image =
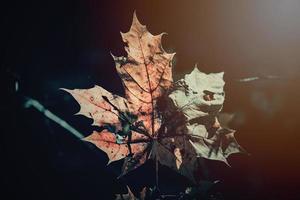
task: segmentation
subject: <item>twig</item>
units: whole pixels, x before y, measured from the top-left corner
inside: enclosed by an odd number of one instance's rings
[[[261,79],[276,79],[280,78],[277,76],[271,75],[268,75],[259,77],[258,76],[252,77],[248,77],[236,80],[239,82],[250,82]]]
[[[84,136],[78,131],[65,121],[60,118],[44,107],[41,103],[34,99],[27,97],[25,103],[24,102],[24,107],[27,108],[33,107],[34,108],[45,115],[48,118],[58,124],[62,127],[67,130],[71,133],[76,137],[80,139],[84,138]]]

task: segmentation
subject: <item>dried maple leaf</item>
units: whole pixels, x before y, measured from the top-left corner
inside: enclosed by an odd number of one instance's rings
[[[223,72],[207,74],[200,72],[196,66],[191,73],[186,75],[184,79],[180,80],[175,84],[175,88],[169,96],[174,104],[176,111],[184,115],[185,120],[184,127],[179,130],[174,130],[177,132],[188,136],[189,143],[193,146],[191,152],[197,156],[209,159],[222,161],[228,164],[226,159],[230,154],[244,151],[234,138],[234,133],[235,131],[226,127],[222,127],[218,120],[218,116],[223,106],[225,97],[223,89],[225,83],[223,80]],[[231,120],[229,115],[226,119],[222,118],[222,121]]]
[[[173,81],[171,68],[172,64],[172,59],[175,54],[166,53],[163,49],[161,43],[162,34],[154,35],[147,31],[146,26],[142,25],[134,14],[133,21],[129,32],[125,33],[121,33],[123,41],[128,45],[124,48],[127,52],[127,57],[117,57],[113,56],[119,76],[120,76],[125,90],[125,99],[121,97],[114,95],[99,86],[89,89],[84,89],[66,90],[79,102],[81,109],[79,113],[94,120],[94,125],[110,127],[100,133],[94,132],[84,140],[92,142],[98,147],[107,153],[110,162],[125,158],[129,153],[133,155],[126,162],[124,166],[123,174],[139,166],[145,162],[151,149],[152,139],[157,137],[157,131],[160,127],[161,118],[156,108],[158,99],[171,85]],[[124,137],[123,142],[118,142],[116,138],[121,136],[125,136],[129,135],[130,137]],[[133,121],[128,115],[137,116]],[[128,128],[124,132],[124,122]]]
[[[125,91],[125,98],[112,94],[99,86],[89,89],[81,89],[67,90],[77,101],[81,106],[79,113],[94,120],[93,124],[102,127],[103,131],[99,132],[95,131],[89,136],[84,139],[93,143],[108,155],[109,163],[124,158],[125,160],[121,176],[143,164],[146,160],[151,158],[177,171],[194,182],[197,171],[197,157],[203,157],[211,159],[226,161],[226,157],[233,152],[239,152],[239,146],[234,139],[232,130],[221,128],[217,120],[217,115],[222,107],[224,99],[223,90],[224,82],[222,78],[223,73],[206,75],[200,72],[197,68],[183,79],[174,84],[172,78],[172,60],[175,53],[169,54],[164,51],[161,44],[161,39],[163,34],[153,35],[147,30],[146,26],[142,25],[134,14],[130,30],[126,33],[121,33],[123,41],[127,44],[125,48],[128,57],[114,57],[117,71],[122,81]]]

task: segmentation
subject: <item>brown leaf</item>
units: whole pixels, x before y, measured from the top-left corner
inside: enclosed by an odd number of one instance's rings
[[[114,95],[99,86],[89,89],[76,89],[72,90],[64,89],[72,95],[80,105],[79,113],[94,120],[93,125],[105,128],[101,133],[95,131],[89,136],[84,139],[93,143],[107,154],[110,162],[125,158],[121,176],[142,165],[149,158],[156,159],[163,165],[170,167],[196,183],[198,157],[202,157],[227,162],[226,158],[232,153],[239,153],[241,149],[234,138],[234,131],[226,127],[222,127],[217,118],[223,106],[224,98],[224,88],[223,73],[205,74],[201,72],[196,68],[189,74],[174,84],[172,77],[172,60],[175,53],[166,53],[162,47],[161,40],[164,33],[157,35],[153,35],[147,30],[146,26],[141,24],[134,13],[133,20],[130,30],[126,33],[121,33],[122,39],[127,45],[125,49],[127,53],[126,57],[119,57],[113,56],[117,71],[122,81],[125,91],[125,98]],[[133,198],[130,189],[128,198]]]
[[[129,133],[133,135],[129,142],[128,136],[122,143],[116,141],[116,133],[110,133],[108,129],[99,133],[95,132],[86,138],[87,141],[94,143],[97,147],[106,152],[109,158],[109,163],[126,157],[129,153],[129,147],[131,147],[132,156],[126,158],[122,174],[126,174],[127,172],[136,168],[145,162],[148,158],[151,147],[151,141],[153,137],[157,137],[157,132],[160,127],[161,117],[157,111],[157,101],[172,84],[172,59],[175,53],[171,54],[165,52],[162,47],[161,40],[163,34],[153,35],[147,31],[146,26],[142,25],[138,20],[134,12],[133,21],[130,30],[126,33],[121,33],[123,41],[128,45],[124,48],[128,54],[126,58],[113,56],[119,76],[120,76],[124,86],[126,99],[112,94],[101,87],[97,86],[90,89],[85,89],[65,90],[74,96],[81,107],[79,114],[89,117],[94,119],[94,125],[102,126],[108,124],[115,126],[118,131],[122,130],[122,122],[119,117],[123,113],[128,112],[137,116],[136,120],[130,124],[132,128]],[[137,130],[139,127],[133,127],[138,122],[142,122],[143,133]],[[108,97],[108,103],[102,96]]]

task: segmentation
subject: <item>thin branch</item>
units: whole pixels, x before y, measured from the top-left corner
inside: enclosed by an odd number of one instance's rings
[[[39,102],[36,100],[31,98],[27,98],[24,104],[24,107],[27,108],[33,107],[34,108],[45,115],[48,118],[58,124],[62,127],[67,130],[71,133],[76,137],[80,139],[84,138],[84,135],[83,135],[69,124],[65,121],[57,116],[47,109]]]

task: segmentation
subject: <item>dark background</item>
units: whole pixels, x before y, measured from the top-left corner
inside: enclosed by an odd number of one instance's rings
[[[297,191],[300,185],[299,138],[298,127],[299,119],[300,31],[300,0],[229,0],[225,1],[207,0],[183,1],[111,1],[81,0],[65,1],[53,0],[51,1],[1,1],[1,8],[1,107],[1,183],[1,195],[9,195],[5,199],[111,199],[114,192],[125,190],[121,183],[115,179],[119,167],[106,167],[107,158],[104,153],[76,139],[66,131],[33,109],[23,109],[24,96],[32,97],[86,135],[90,134],[93,128],[90,120],[81,116],[73,116],[79,109],[78,104],[67,94],[57,89],[62,88],[89,88],[97,84],[116,94],[122,95],[123,91],[110,54],[125,55],[124,46],[119,31],[126,32],[130,27],[133,11],[136,10],[140,21],[147,26],[151,33],[168,32],[163,41],[163,47],[170,52],[176,51],[175,66],[173,72],[176,79],[191,71],[196,62],[203,72],[225,72],[226,89],[226,100],[223,111],[237,114],[230,126],[237,130],[236,136],[239,142],[251,155],[235,155],[230,158],[231,169],[219,163],[209,164],[209,178],[222,180],[217,189],[225,199],[299,199],[300,195]],[[127,179],[133,186],[152,182],[153,171],[151,163]],[[162,184],[168,185],[170,190],[178,187],[169,174]],[[254,76],[263,77],[257,81],[242,83],[237,79]],[[19,92],[14,90],[16,80],[19,84]],[[263,78],[271,75],[279,78],[273,79]]]

